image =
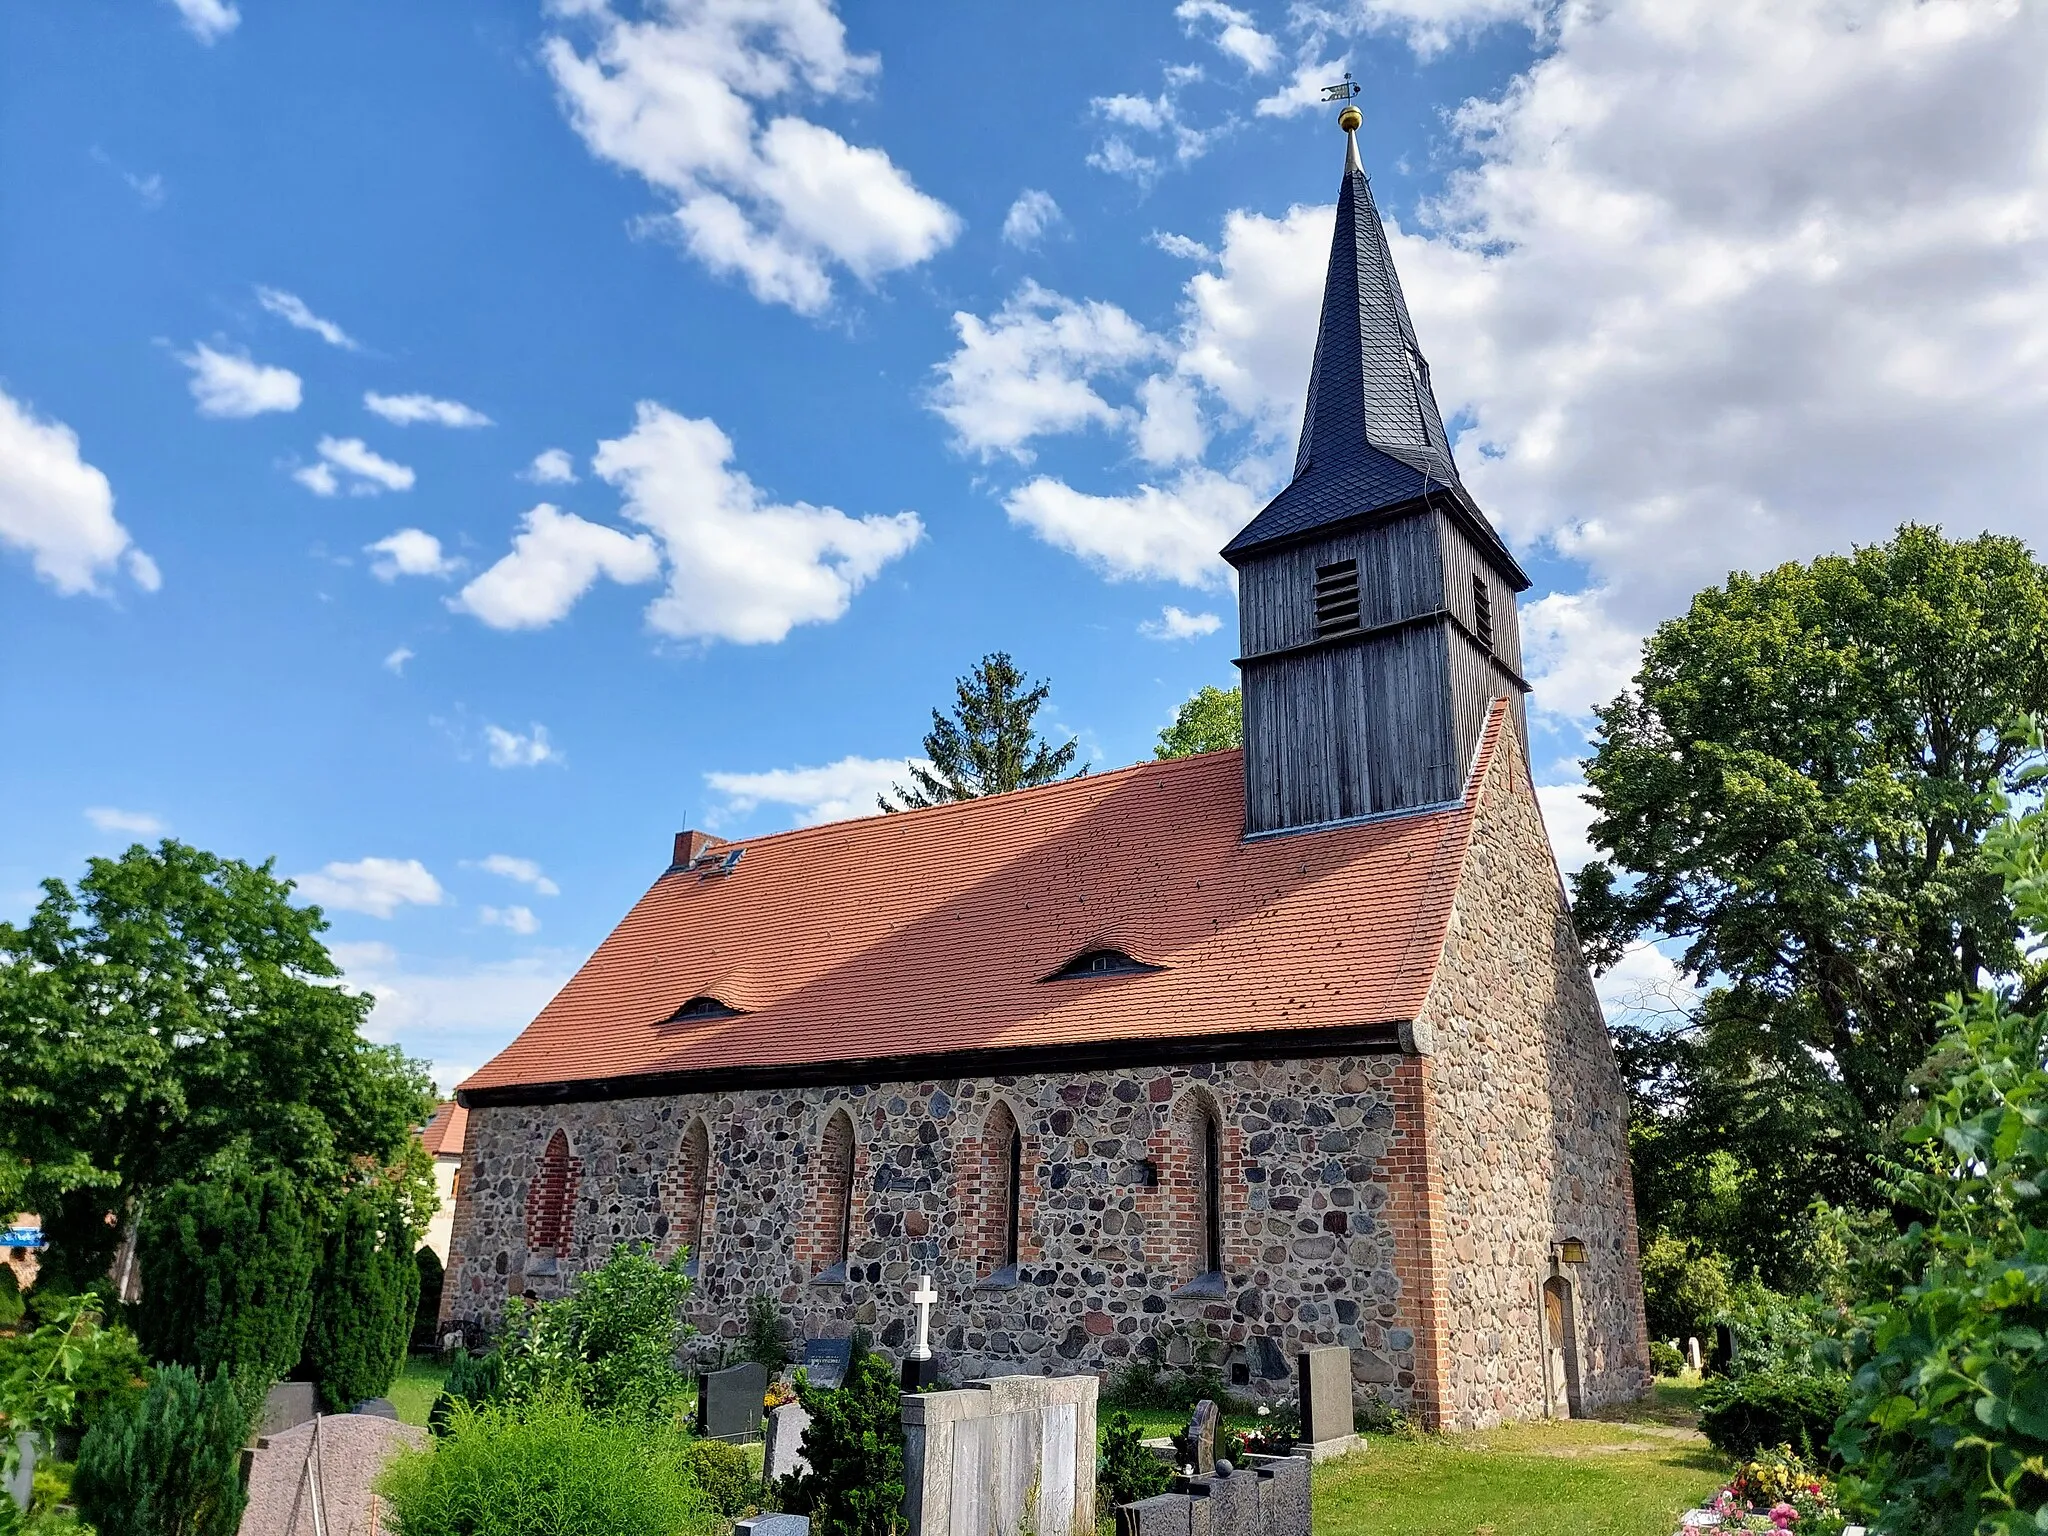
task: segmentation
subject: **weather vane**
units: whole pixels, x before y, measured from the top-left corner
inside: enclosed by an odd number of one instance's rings
[[[1346,70],[1341,83],[1322,86],[1322,99],[1326,102],[1348,101],[1360,94],[1362,88],[1356,83],[1351,73]]]

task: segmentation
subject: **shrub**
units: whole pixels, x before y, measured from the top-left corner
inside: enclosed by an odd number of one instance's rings
[[[668,1536],[709,1523],[709,1508],[690,1476],[688,1440],[680,1431],[592,1413],[569,1398],[554,1397],[515,1409],[504,1406],[455,1410],[447,1434],[432,1449],[400,1453],[377,1485],[388,1506],[387,1523],[394,1536]]]
[[[1735,1458],[1750,1458],[1765,1450],[1786,1445],[1811,1461],[1830,1461],[1829,1439],[1848,1398],[1848,1382],[1845,1376],[1772,1368],[1711,1380],[1701,1394],[1699,1427],[1715,1448]]]
[[[1659,1376],[1677,1376],[1686,1369],[1686,1358],[1677,1347],[1663,1340],[1652,1340],[1649,1347],[1650,1359],[1653,1371]]]
[[[1654,1238],[1644,1249],[1640,1260],[1647,1324],[1652,1337],[1698,1337],[1706,1342],[1714,1320],[1728,1308],[1734,1287],[1733,1269],[1726,1255],[1705,1249],[1698,1241],[1665,1233]]]
[[[0,1264],[0,1329],[11,1328],[23,1320],[26,1309],[12,1265]]]
[[[764,1293],[758,1293],[749,1299],[745,1329],[733,1353],[733,1360],[759,1363],[773,1375],[781,1370],[792,1358],[787,1327],[773,1298]]]
[[[422,1353],[438,1351],[440,1344],[438,1333],[440,1308],[445,1282],[445,1270],[439,1255],[430,1247],[420,1246],[413,1257],[417,1270],[418,1298],[411,1331],[411,1349]]]
[[[173,1184],[152,1198],[142,1222],[139,1245],[144,1294],[135,1311],[136,1331],[149,1358],[187,1366],[208,1378],[224,1374],[234,1379],[252,1413],[268,1388],[298,1362],[311,1311],[313,1270],[318,1257],[317,1233],[294,1183],[286,1174],[227,1170],[201,1184]]]
[[[777,1490],[786,1510],[810,1515],[816,1536],[885,1536],[900,1525],[905,1471],[899,1388],[885,1359],[857,1347],[841,1388],[813,1388],[799,1372],[799,1397],[813,1418],[800,1447],[810,1469],[785,1478]]]
[[[458,1348],[441,1392],[430,1409],[428,1428],[437,1437],[447,1432],[451,1416],[458,1404],[476,1410],[496,1401],[502,1393],[502,1359],[495,1351],[482,1356],[472,1356],[464,1349]]]
[[[1171,1481],[1171,1472],[1165,1463],[1143,1444],[1142,1433],[1126,1413],[1118,1409],[1108,1419],[1103,1448],[1103,1463],[1100,1481],[1112,1505],[1121,1505],[1163,1493]]]
[[[579,1277],[569,1296],[549,1303],[508,1302],[500,1345],[502,1397],[516,1404],[566,1392],[597,1412],[620,1411],[655,1420],[672,1414],[688,1390],[688,1380],[675,1364],[676,1352],[691,1330],[680,1314],[691,1285],[680,1254],[665,1264],[655,1261],[643,1246],[617,1248],[604,1265]]]
[[[43,1303],[47,1320],[31,1332],[0,1339],[0,1464],[11,1464],[15,1449],[13,1430],[22,1428],[83,1434],[103,1413],[126,1405],[141,1394],[147,1367],[133,1336],[125,1328],[102,1326],[95,1298],[87,1296]]]
[[[104,1414],[83,1440],[71,1492],[82,1516],[107,1536],[235,1536],[246,1496],[240,1479],[240,1451],[251,1420],[233,1384],[224,1373],[205,1381],[183,1366],[158,1367],[140,1400]]]
[[[760,1478],[756,1475],[751,1454],[741,1446],[713,1440],[695,1440],[690,1444],[688,1456],[692,1476],[707,1500],[722,1515],[731,1519],[761,1507],[765,1491]]]
[[[315,1279],[310,1323],[305,1332],[301,1371],[319,1383],[321,1398],[329,1412],[345,1412],[361,1402],[383,1395],[402,1367],[417,1305],[418,1269],[412,1258],[413,1235],[398,1201],[386,1192],[360,1188],[344,1198],[325,1241],[323,1260]]]

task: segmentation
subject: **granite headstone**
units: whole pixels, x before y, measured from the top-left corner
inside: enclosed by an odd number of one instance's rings
[[[1700,1372],[1703,1364],[1703,1356],[1699,1340],[1696,1336],[1689,1336],[1686,1341],[1685,1357],[1688,1367],[1695,1372]]]
[[[807,1339],[804,1344],[801,1364],[811,1385],[820,1388],[835,1389],[843,1384],[851,1361],[851,1340],[847,1338]]]
[[[1176,1479],[1176,1490],[1209,1504],[1209,1536],[1262,1536],[1259,1493],[1260,1479],[1254,1472],[1219,1472],[1209,1475]]]
[[[1116,1536],[1211,1536],[1209,1501],[1182,1493],[1170,1492],[1117,1507],[1116,1515]]]
[[[1202,1399],[1195,1406],[1183,1437],[1184,1455],[1196,1478],[1213,1475],[1216,1468],[1215,1444],[1220,1415],[1217,1406],[1212,1400]]]
[[[810,1522],[807,1516],[779,1513],[757,1515],[737,1522],[734,1528],[734,1536],[809,1536]]]
[[[766,1368],[757,1362],[743,1362],[722,1370],[699,1374],[696,1431],[701,1438],[733,1442],[759,1438],[768,1376]]]
[[[809,1470],[801,1449],[803,1435],[811,1424],[811,1415],[797,1402],[787,1402],[771,1410],[768,1415],[763,1480],[772,1484],[800,1470]]]

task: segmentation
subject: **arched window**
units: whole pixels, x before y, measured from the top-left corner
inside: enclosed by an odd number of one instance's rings
[[[815,1193],[817,1265],[822,1273],[842,1272],[851,1252],[855,1210],[855,1139],[851,1119],[843,1109],[829,1117],[819,1147]]]
[[[1223,1267],[1221,1200],[1222,1169],[1220,1128],[1213,1106],[1201,1100],[1194,1118],[1197,1144],[1194,1149],[1199,1180],[1201,1223],[1200,1271],[1205,1274],[1220,1273]]]
[[[529,1189],[527,1216],[529,1253],[555,1258],[567,1247],[571,1233],[576,1169],[565,1132],[558,1127],[549,1139]]]
[[[688,1252],[688,1268],[694,1273],[700,1269],[701,1247],[704,1241],[709,1174],[709,1139],[705,1121],[693,1120],[684,1136],[679,1151],[679,1179],[678,1243]]]
[[[981,1252],[977,1264],[984,1274],[1014,1270],[1020,1261],[1023,1182],[1023,1144],[1020,1127],[1008,1105],[999,1101],[990,1111],[982,1132],[981,1209]]]

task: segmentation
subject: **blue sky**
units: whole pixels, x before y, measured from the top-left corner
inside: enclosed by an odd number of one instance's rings
[[[867,807],[962,669],[999,647],[1054,684],[1050,722],[1102,767],[1138,760],[1188,692],[1232,677],[1235,606],[1214,549],[1277,488],[1298,416],[1342,142],[1311,88],[1350,67],[1364,87],[1362,145],[1470,483],[1539,580],[1525,604],[1538,690],[1536,759],[1562,853],[1583,833],[1571,762],[1645,629],[1724,572],[1879,537],[1906,512],[2041,534],[2043,279],[2042,22],[2019,7],[1613,5],[1599,14],[1498,0],[911,7],[682,0],[639,6],[22,0],[0,12],[0,647],[1,916],[25,912],[39,879],[158,832],[278,866],[329,907],[339,954],[381,1001],[375,1025],[455,1078],[508,1039],[659,871],[678,827],[747,834]],[[1989,73],[2006,98],[1960,114],[1954,87]]]

